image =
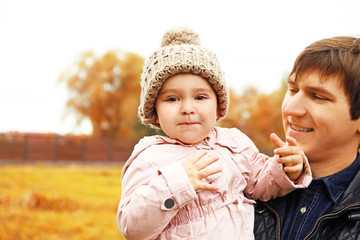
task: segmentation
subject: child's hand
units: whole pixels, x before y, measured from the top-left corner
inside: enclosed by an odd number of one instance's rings
[[[299,178],[303,171],[304,160],[303,157],[302,152],[295,139],[289,136],[286,137],[286,142],[284,142],[274,133],[270,134],[270,138],[273,143],[273,144],[278,148],[274,150],[274,154],[279,155],[278,163],[282,163],[284,166],[284,170],[287,174],[292,180],[296,180]]]
[[[202,150],[197,152],[193,155],[184,163],[182,165],[195,191],[200,190],[206,190],[215,191],[219,189],[212,184],[206,183],[201,180],[209,176],[222,171],[222,170],[216,167],[210,165],[217,161],[220,158],[212,156],[208,157],[203,157],[208,153]]]

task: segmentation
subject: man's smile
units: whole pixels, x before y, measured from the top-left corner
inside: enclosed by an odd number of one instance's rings
[[[309,128],[305,128],[293,125],[294,124],[290,124],[291,129],[296,130],[294,131],[306,132],[310,132],[314,130],[315,129]]]

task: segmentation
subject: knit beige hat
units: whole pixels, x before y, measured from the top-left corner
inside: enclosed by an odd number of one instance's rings
[[[200,76],[208,80],[217,95],[218,103],[218,120],[226,115],[228,110],[229,96],[229,92],[225,82],[225,79],[216,55],[207,49],[200,46],[200,40],[198,34],[188,28],[182,27],[176,27],[165,33],[162,40],[161,48],[153,53],[146,62],[141,77],[141,90],[140,105],[138,109],[138,114],[143,123],[151,125],[155,127],[161,127],[156,122],[156,118],[155,101],[162,86],[166,79],[176,74],[183,73],[192,73]]]

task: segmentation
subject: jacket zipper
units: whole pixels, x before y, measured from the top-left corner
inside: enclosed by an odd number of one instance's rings
[[[277,214],[276,210],[271,207],[266,203],[263,204],[271,211],[275,214],[276,218],[276,230],[277,234],[276,239],[280,240],[281,231],[281,227],[279,226],[281,226],[280,217],[278,213]]]
[[[310,239],[311,235],[313,235],[319,224],[323,219],[338,215],[345,211],[346,210],[353,207],[360,207],[360,204],[352,204],[354,205],[350,205],[334,213],[330,214],[323,215],[323,216],[319,218],[311,231],[303,240]],[[273,212],[276,217],[276,222],[277,230],[276,228],[277,233],[277,237],[278,238],[275,238],[280,240],[280,234],[281,228],[280,217],[276,210],[266,203],[263,203],[269,210]]]
[[[310,239],[311,235],[313,235],[314,234],[316,229],[319,227],[319,223],[323,220],[327,218],[328,218],[339,215],[343,212],[349,209],[350,208],[355,207],[359,207],[360,205],[360,204],[352,204],[354,205],[350,205],[336,212],[330,214],[326,214],[319,218],[311,231],[303,240]]]

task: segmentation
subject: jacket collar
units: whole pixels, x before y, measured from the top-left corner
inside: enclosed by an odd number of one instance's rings
[[[333,207],[332,212],[338,211],[344,208],[349,206],[353,206],[357,205],[359,208],[360,204],[360,187],[359,189],[360,181],[360,169],[359,169],[341,197]],[[281,222],[283,222],[285,214],[285,212],[287,208],[287,200],[286,196],[278,198],[277,198],[264,203],[265,204],[269,207],[276,211],[281,219]],[[261,209],[262,202],[258,201],[258,209]],[[360,156],[360,154],[358,154],[358,156],[357,160],[359,160]]]
[[[217,139],[218,131],[219,131],[217,127],[214,127],[214,128],[206,138],[199,143],[193,145],[185,144],[177,140],[170,138],[166,136],[159,135],[147,136],[143,137],[134,147],[134,149],[131,155],[123,167],[122,172],[122,178],[123,178],[127,169],[130,165],[141,152],[150,147],[153,145],[169,144],[186,146],[191,147],[202,144],[206,143],[207,144],[213,144],[215,143]]]
[[[218,127],[214,127],[207,137],[198,143],[194,144],[185,144],[177,140],[164,136],[157,135],[147,138],[155,138],[157,141],[156,145],[157,144],[168,144],[166,143],[180,145],[187,147],[208,146],[212,147],[217,144],[227,148],[231,151],[234,152],[239,152],[243,150],[241,147],[248,147],[248,144],[241,144],[242,139],[239,139],[239,134],[238,132],[234,133],[228,129]],[[140,141],[144,142],[144,138]]]
[[[360,187],[359,189],[360,181],[360,169],[359,169],[353,180],[352,180],[337,204],[333,207],[333,211],[336,211],[341,209],[347,206],[354,205],[360,205]]]
[[[360,168],[360,157],[359,152],[354,162],[348,167],[341,171],[329,176],[317,179],[323,181],[328,191],[329,195],[332,200],[334,204],[337,204],[342,196],[343,196],[347,188],[348,189],[349,189],[351,181],[354,179]]]

